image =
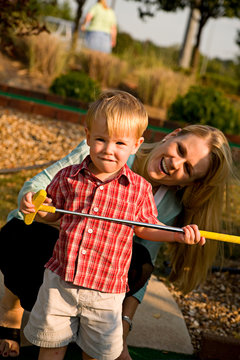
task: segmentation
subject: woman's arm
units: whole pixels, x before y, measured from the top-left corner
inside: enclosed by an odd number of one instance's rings
[[[113,25],[111,29],[111,40],[112,48],[116,46],[117,38],[117,26],[115,25]]]
[[[87,14],[81,27],[82,32],[83,31],[86,31],[86,25],[92,20],[93,16],[91,13],[87,13]]]
[[[70,165],[81,163],[84,158],[89,154],[89,148],[87,144],[86,145],[86,140],[83,140],[74,150],[65,157],[42,171],[31,179],[25,182],[22,188],[19,193],[18,198],[18,208],[20,207],[20,203],[23,197],[27,193],[32,192],[34,193],[41,189],[45,189],[59,170]],[[15,217],[22,219],[21,213],[16,209],[9,213],[8,217],[8,221]]]

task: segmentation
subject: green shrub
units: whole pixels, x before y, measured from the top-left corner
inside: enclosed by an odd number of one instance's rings
[[[210,125],[216,127],[225,132],[230,133],[239,133],[240,129],[240,125],[239,112],[234,107],[232,103],[220,92],[212,88],[192,86],[186,96],[178,96],[174,103],[170,107],[167,115],[169,120],[186,122],[192,124],[197,123]]]
[[[223,93],[239,94],[239,81],[235,78],[233,78],[229,76],[218,74],[210,73],[206,73],[200,80],[202,84],[219,89],[219,90],[225,92]]]
[[[54,80],[50,88],[50,92],[59,95],[66,97],[74,98],[82,101],[83,102],[88,103],[94,101],[100,92],[100,88],[97,82],[92,80],[86,73],[73,71],[60,76]]]
[[[116,47],[113,48],[113,53],[122,59],[128,62],[133,68],[140,67],[142,68],[145,67],[149,68],[153,67],[157,67],[160,62],[160,65],[164,64],[168,67],[175,68],[177,65],[179,55],[179,51],[178,47],[174,46],[168,47],[160,47],[148,40],[144,41],[137,40],[132,38],[129,34],[119,32],[118,34]]]

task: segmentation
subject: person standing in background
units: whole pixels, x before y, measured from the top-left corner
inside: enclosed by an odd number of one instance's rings
[[[86,31],[85,42],[85,46],[90,49],[106,53],[112,53],[112,48],[116,45],[117,31],[117,23],[115,14],[113,10],[107,4],[106,0],[98,0],[98,2],[91,8],[87,14],[81,27],[81,31]]]

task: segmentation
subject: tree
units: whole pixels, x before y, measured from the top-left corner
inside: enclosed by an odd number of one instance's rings
[[[57,0],[47,0],[43,1],[39,0],[20,0],[22,1],[14,0],[8,1],[4,0],[0,0],[0,49],[9,50],[12,42],[11,39],[12,35],[22,36],[27,35],[36,35],[43,31],[48,31],[45,25],[42,21],[42,16],[50,15],[68,20],[72,20],[71,9],[67,0],[65,0],[60,6]]]
[[[60,18],[71,21],[73,19],[72,14],[72,10],[69,4],[68,0],[64,0],[61,4],[56,0],[46,1],[42,1],[38,1],[40,9],[40,12],[42,16],[51,16]]]
[[[193,41],[199,21],[199,10],[197,9],[191,9],[188,20],[187,27],[185,31],[185,34],[181,49],[179,56],[179,66],[182,68],[188,69],[190,66],[191,61],[192,57],[193,45]]]
[[[236,66],[235,70],[236,74],[236,78],[238,79],[239,85],[239,93],[240,91],[240,55],[238,55],[236,61]],[[240,30],[237,31],[236,41],[235,41],[239,48],[240,51]]]
[[[10,40],[12,33],[20,36],[24,35],[37,34],[47,29],[44,25],[40,25],[39,20],[39,12],[40,8],[37,0],[20,0],[22,1],[14,0],[10,1],[0,0],[0,49],[6,49],[11,42]]]
[[[194,70],[197,67],[199,58],[199,50],[202,32],[203,29],[207,22],[210,18],[231,17],[235,17],[240,18],[240,4],[239,0],[175,0],[171,1],[165,0],[138,0],[144,8],[140,7],[139,12],[140,17],[143,18],[146,16],[153,15],[159,10],[170,11],[175,11],[178,9],[183,9],[186,7],[190,7],[192,11],[194,9],[198,9],[200,13],[198,28],[193,54],[192,61],[192,66]]]
[[[86,0],[75,0],[77,4],[77,9],[76,14],[74,20],[74,27],[72,43],[71,48],[71,52],[74,52],[77,46],[77,42],[78,38],[79,28],[80,20],[82,16],[82,12],[84,4],[85,4]]]

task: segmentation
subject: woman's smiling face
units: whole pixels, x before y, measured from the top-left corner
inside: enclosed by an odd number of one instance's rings
[[[205,176],[209,168],[210,162],[210,152],[207,140],[193,134],[189,134],[181,136],[170,136],[166,141],[159,144],[152,152],[149,159],[147,169],[148,174],[151,180],[155,182],[158,182],[163,185],[172,186],[185,186],[191,184],[196,180]]]

